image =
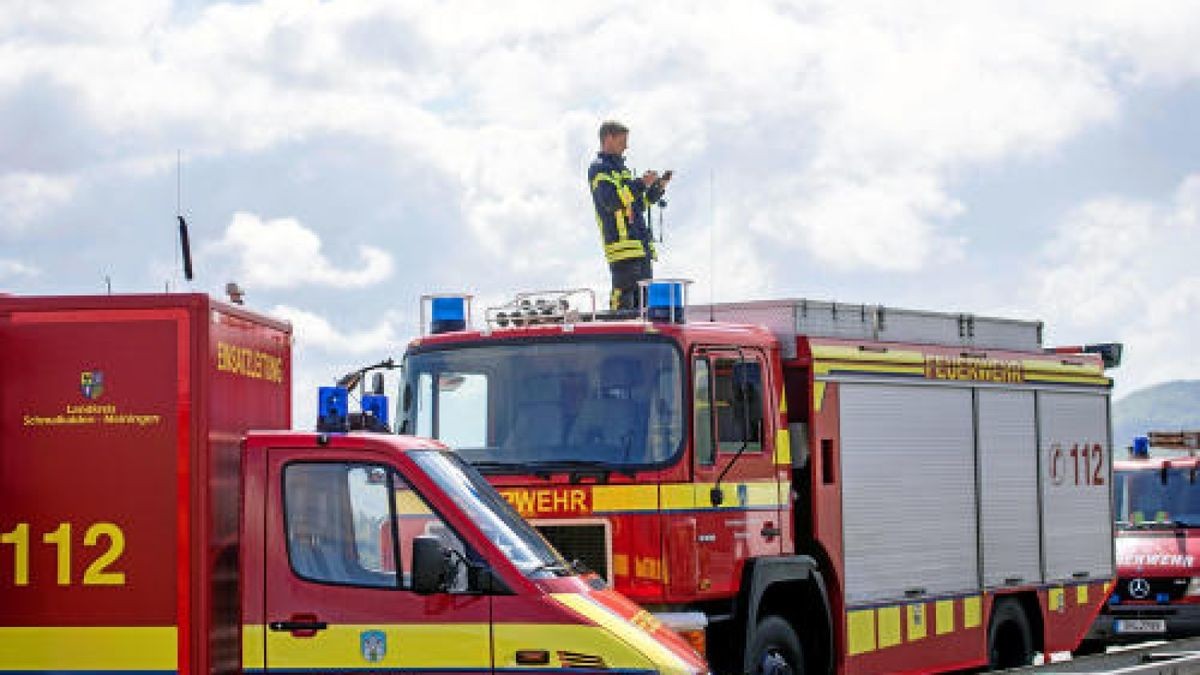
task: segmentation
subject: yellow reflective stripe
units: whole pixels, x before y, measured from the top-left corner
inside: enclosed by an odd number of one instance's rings
[[[613,485],[597,486],[592,489],[592,503],[594,512],[611,512],[649,510],[656,510],[658,505],[658,486],[652,485],[643,485],[617,486]]]
[[[935,602],[935,632],[939,635],[954,632],[954,600],[940,600]]]
[[[878,645],[880,649],[901,644],[901,618],[900,607],[885,607],[877,609],[877,621]]]
[[[791,455],[791,450],[790,431],[786,428],[781,428],[776,432],[774,463],[780,465],[790,466],[792,462]]]
[[[1064,587],[1048,588],[1048,607],[1049,611],[1061,611],[1064,607]]]
[[[630,621],[582,594],[550,594],[551,598],[576,612],[606,631],[596,631],[595,639],[611,638],[615,648],[618,642],[624,644],[628,654],[625,668],[654,668],[660,673],[683,674],[692,672],[687,663],[649,633],[643,626],[652,625],[657,623],[651,615],[643,610]]]
[[[617,240],[612,244],[622,244],[631,241],[629,237],[629,228],[625,226],[625,211],[617,211],[617,213],[612,214],[613,219],[616,219],[617,223]],[[642,245],[641,241],[637,240],[636,242],[638,246]]]
[[[177,670],[177,629],[173,626],[154,627],[0,627],[0,670],[100,670],[127,671],[138,670]]]
[[[924,604],[907,605],[907,625],[908,639],[910,642],[920,640],[926,637],[927,631],[926,613]]]
[[[331,625],[310,638],[297,639],[287,632],[267,632],[267,657],[272,668],[341,668],[370,666],[374,668],[449,668],[491,670],[490,637],[491,626],[487,623],[422,623],[418,624],[360,625]],[[362,634],[368,631],[381,631],[386,638],[385,651],[382,660],[366,664],[362,654]]]
[[[242,664],[244,669],[260,669],[265,668],[265,630],[262,625],[252,624],[243,624],[242,629]]]
[[[847,651],[850,656],[876,650],[875,629],[875,611],[870,609],[866,610],[851,611],[847,613]]]

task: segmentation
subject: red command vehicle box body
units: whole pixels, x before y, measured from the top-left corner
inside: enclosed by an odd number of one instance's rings
[[[239,637],[237,564],[240,442],[245,430],[290,428],[291,334],[288,325],[194,294],[78,297],[0,297],[0,652],[21,670],[141,670],[200,673],[236,667]]]

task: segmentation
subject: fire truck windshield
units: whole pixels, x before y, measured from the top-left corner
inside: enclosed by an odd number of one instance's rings
[[[677,454],[683,434],[681,358],[673,344],[664,340],[574,337],[570,341],[467,345],[410,353],[406,361],[400,413],[400,432],[438,438],[457,450],[464,458],[486,471],[526,472],[607,470],[622,471],[663,463]]]
[[[430,450],[412,452],[408,454],[439,487],[506,556],[515,566],[528,576],[559,576],[573,573],[572,569],[538,533],[473,469],[452,453]]]
[[[1189,467],[1170,467],[1163,469],[1115,470],[1114,475],[1115,514],[1120,526],[1130,528],[1175,527],[1200,527],[1200,485],[1196,469]]]

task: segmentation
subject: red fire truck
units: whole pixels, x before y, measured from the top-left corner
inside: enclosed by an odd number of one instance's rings
[[[431,308],[431,330],[407,348],[398,429],[440,438],[473,462],[564,555],[593,570],[705,651],[717,672],[920,672],[1029,663],[1035,653],[1075,649],[1100,609],[1113,578],[1110,490],[1109,380],[1101,354],[1042,348],[1040,323],[800,299],[685,308],[683,284],[657,281],[646,286],[644,309],[634,316],[597,313],[589,290],[523,294],[506,306],[486,309],[486,324],[472,329],[468,296],[430,296],[422,302],[422,324]],[[1115,363],[1119,344],[1095,348]]]
[[[707,669],[689,646],[624,597],[580,578],[472,468],[437,442],[385,434],[267,431],[290,426],[290,327],[197,295],[33,298],[0,297],[0,673],[125,673],[504,672],[572,669],[637,673],[705,673]],[[319,410],[324,425],[345,430],[351,417],[336,389]]]
[[[1155,637],[1175,637],[1200,634],[1200,483],[1197,479],[1200,468],[1200,431],[1154,432],[1134,439],[1129,458],[1114,463],[1114,501],[1117,531],[1115,540],[1118,580],[1107,606],[1100,615],[1088,639],[1096,645],[1106,642],[1126,642]]]

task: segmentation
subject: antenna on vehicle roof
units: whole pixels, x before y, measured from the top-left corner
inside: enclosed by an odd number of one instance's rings
[[[710,299],[709,300],[710,322],[715,322],[715,230],[716,226],[715,221],[715,169],[710,169],[710,216],[709,239],[709,273],[710,277],[709,286]]]
[[[190,282],[193,278],[193,273],[190,246],[190,242],[187,223],[182,214],[181,205],[181,150],[177,150],[177,217],[179,232],[179,241],[182,258],[183,272],[185,279]]]

